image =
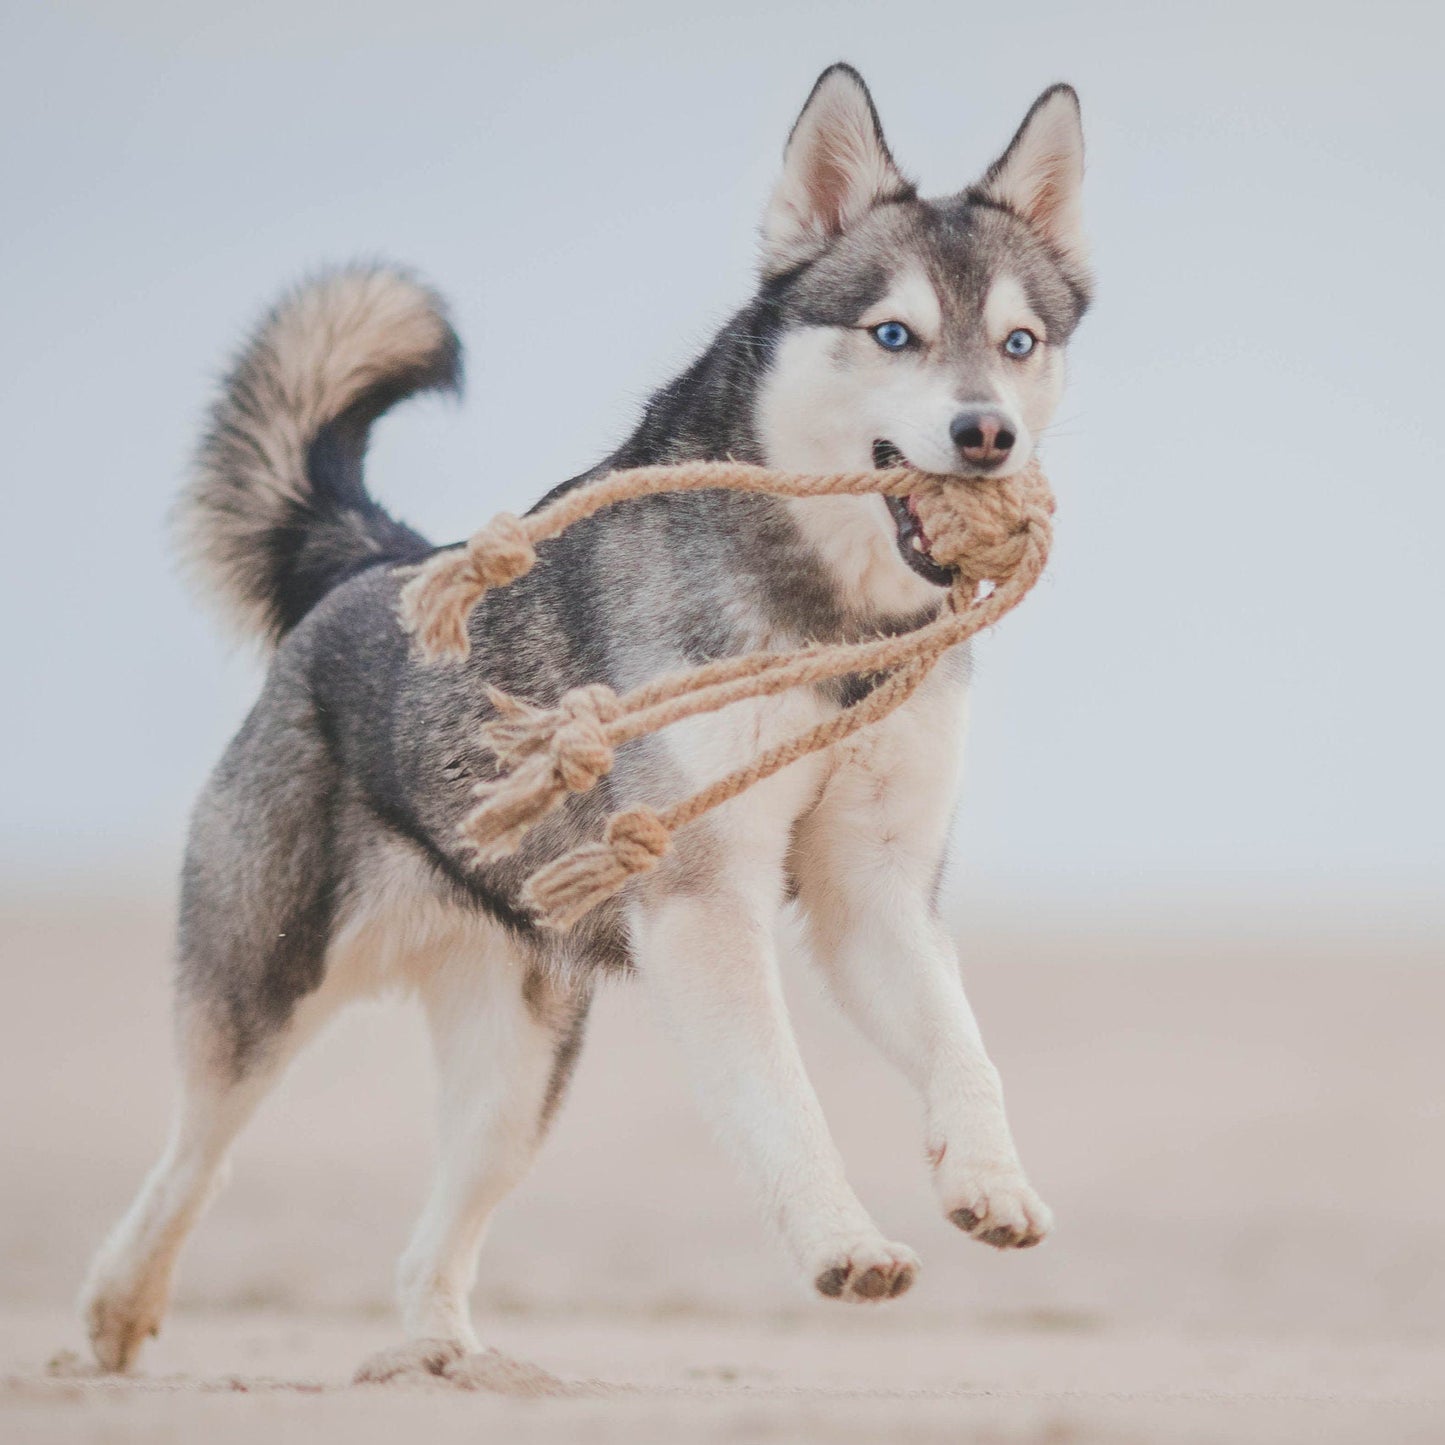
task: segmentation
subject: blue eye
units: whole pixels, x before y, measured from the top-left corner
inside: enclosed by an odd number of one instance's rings
[[[1021,358],[1026,357],[1032,353],[1037,343],[1037,339],[1030,331],[1020,328],[1011,332],[1004,342],[1004,350],[1010,357]]]
[[[887,321],[873,328],[871,333],[876,341],[885,349],[897,351],[905,348],[913,339],[912,334],[906,326],[896,321]]]

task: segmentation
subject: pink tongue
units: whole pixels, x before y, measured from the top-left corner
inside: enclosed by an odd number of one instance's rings
[[[906,508],[917,529],[921,541],[926,551],[931,548],[930,540],[922,523],[918,513],[914,496],[910,495],[906,499]]]

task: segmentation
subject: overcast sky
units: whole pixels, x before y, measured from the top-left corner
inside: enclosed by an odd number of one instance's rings
[[[1073,347],[1071,388],[1043,453],[1060,498],[1057,559],[1037,594],[981,648],[957,870],[973,895],[1115,899],[1225,895],[1427,898],[1445,873],[1442,359],[1445,336],[1445,38],[1435,5],[763,4],[323,4],[48,3],[0,13],[0,227],[5,649],[0,860],[9,889],[96,876],[163,887],[176,869],[188,802],[257,690],[257,662],[228,646],[175,576],[164,529],[215,376],[238,336],[280,286],[330,260],[378,256],[411,263],[450,296],[470,359],[465,403],[418,403],[382,424],[372,453],[374,489],[430,536],[452,540],[590,463],[626,433],[646,392],[676,371],[751,288],[755,227],[788,128],[819,68],[846,57],[868,78],[896,156],[930,193],[957,189],[993,158],[1043,85],[1070,79],[1083,95],[1099,297]]]

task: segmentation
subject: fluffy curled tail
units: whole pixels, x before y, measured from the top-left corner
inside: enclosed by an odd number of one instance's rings
[[[370,425],[395,403],[421,390],[459,390],[462,352],[439,297],[404,273],[384,268],[355,268],[324,275],[283,297],[247,342],[225,382],[198,454],[194,475],[178,510],[183,549],[206,583],[248,632],[274,644],[338,583],[374,564],[420,560],[433,550],[420,535],[392,518],[364,489],[363,464]]]

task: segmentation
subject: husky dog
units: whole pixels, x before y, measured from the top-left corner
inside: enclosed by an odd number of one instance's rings
[[[458,387],[461,351],[438,298],[401,272],[369,268],[330,274],[283,299],[243,350],[215,408],[182,513],[191,556],[237,620],[274,650],[263,692],[197,802],[184,863],[177,976],[178,1110],[166,1151],[94,1262],[82,1305],[99,1362],[121,1370],[162,1322],[179,1249],[220,1179],[233,1138],[302,1044],[347,1000],[393,986],[414,990],[426,1011],[440,1078],[440,1159],[434,1187],[398,1271],[407,1341],[370,1374],[443,1369],[477,1346],[467,1301],[488,1216],[529,1169],[573,1073],[593,988],[608,973],[636,972],[688,1058],[698,1099],[745,1171],[803,1276],[829,1298],[871,1302],[902,1294],[918,1269],[912,1251],[883,1237],[850,1188],[800,1057],[779,990],[773,940],[778,911],[795,896],[807,921],[812,951],[842,1006],[923,1096],[927,1155],[942,1213],[968,1235],[999,1248],[1036,1245],[1051,1215],[1026,1180],[935,897],[958,772],[968,660],[941,665],[902,710],[831,751],[795,764],[684,831],[663,864],[565,934],[539,928],[519,901],[520,882],[543,861],[597,834],[607,812],[678,796],[866,693],[868,678],[735,705],[622,747],[611,776],[537,827],[513,859],[477,867],[462,847],[458,825],[494,761],[476,743],[490,685],[547,704],[571,686],[603,680],[621,692],[664,672],[728,655],[912,628],[938,612],[948,582],[909,506],[873,496],[786,500],[723,491],[646,497],[602,512],[542,547],[537,568],[475,609],[465,664],[421,666],[397,621],[399,588],[434,548],[367,495],[361,474],[369,427],[391,404],[422,389]],[[824,473],[902,463],[937,474],[1003,476],[1027,463],[1062,391],[1065,348],[1091,288],[1080,225],[1082,142],[1077,97],[1067,85],[1047,89],[978,184],[926,201],[895,164],[860,75],[840,64],[821,75],[796,123],[764,217],[759,289],[686,372],[654,394],[631,438],[570,487],[615,468],[704,457]]]

